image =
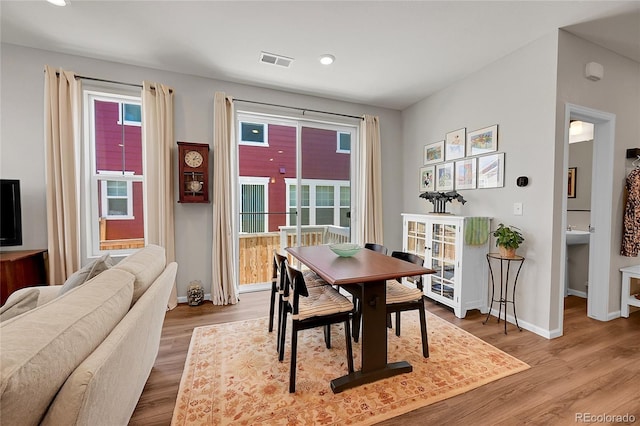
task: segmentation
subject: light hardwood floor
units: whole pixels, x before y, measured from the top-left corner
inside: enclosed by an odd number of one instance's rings
[[[518,332],[513,325],[509,324],[508,335],[504,335],[502,325],[495,324],[495,317],[486,325],[481,324],[484,316],[475,310],[469,311],[465,319],[459,319],[447,308],[427,300],[426,309],[531,365],[529,370],[491,383],[466,393],[385,421],[380,425],[513,425],[528,424],[555,425],[576,424],[576,415],[634,415],[636,424],[640,424],[640,312],[633,313],[630,317],[601,322],[586,317],[586,300],[571,296],[565,299],[565,319],[564,336],[549,340],[527,331]],[[169,425],[193,328],[199,326],[267,316],[269,291],[242,294],[240,304],[225,307],[213,306],[210,302],[196,307],[181,305],[166,315],[158,357],[130,423],[132,425]]]

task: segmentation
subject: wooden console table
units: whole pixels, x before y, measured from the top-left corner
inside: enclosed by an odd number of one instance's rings
[[[46,270],[47,250],[42,249],[40,250],[32,250],[10,251],[0,253],[0,305],[4,304],[9,295],[16,290],[26,287],[48,284]]]

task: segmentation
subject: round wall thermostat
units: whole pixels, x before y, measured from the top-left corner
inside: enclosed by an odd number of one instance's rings
[[[518,187],[523,187],[528,185],[528,177],[524,176],[519,176],[521,177],[518,177],[516,182]]]

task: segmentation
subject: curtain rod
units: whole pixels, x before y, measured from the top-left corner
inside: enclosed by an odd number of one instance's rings
[[[240,99],[233,99],[234,102],[240,102],[256,104],[261,105],[272,106],[291,109],[299,110],[303,112],[312,112],[332,115],[358,119],[360,120],[365,119],[361,116],[356,116],[345,114],[331,112],[311,109],[282,105],[262,102]]]
[[[143,86],[144,85],[111,80],[103,79],[91,77],[79,75],[75,75],[76,80],[77,79],[81,79],[100,82],[116,84],[129,86],[133,87],[142,88]],[[60,74],[57,70],[56,72],[56,76],[59,76]],[[170,89],[170,93],[173,93],[173,89]],[[151,88],[155,90],[155,87],[151,86]]]

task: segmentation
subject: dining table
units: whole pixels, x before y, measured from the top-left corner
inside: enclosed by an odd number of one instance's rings
[[[349,257],[341,257],[334,253],[328,245],[309,246],[287,247],[286,251],[330,284],[335,286],[357,284],[362,285],[362,304],[361,370],[331,380],[331,389],[336,393],[364,384],[412,371],[412,367],[406,360],[387,361],[386,280],[434,273],[435,271],[416,264],[385,255],[375,251],[364,249]]]

